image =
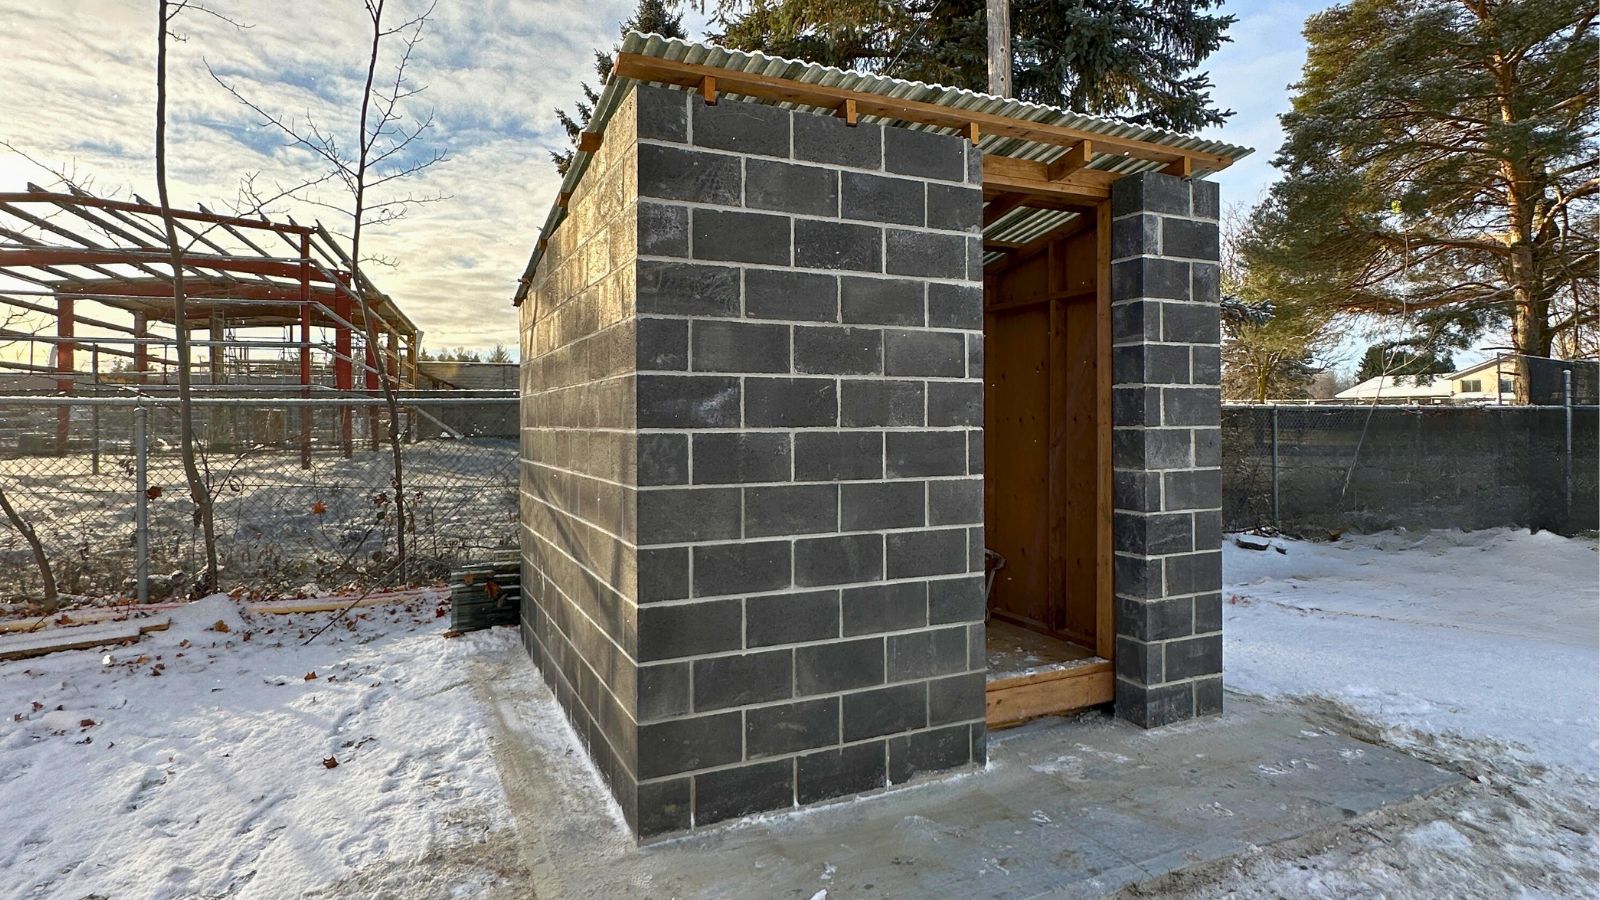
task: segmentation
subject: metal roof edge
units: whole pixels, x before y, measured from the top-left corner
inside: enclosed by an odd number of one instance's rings
[[[681,61],[694,57],[696,63],[734,71],[755,72],[811,84],[824,83],[888,97],[933,102],[958,110],[973,110],[1025,121],[1065,125],[1119,138],[1152,142],[1180,150],[1224,155],[1236,160],[1254,152],[1251,148],[1150,126],[1139,126],[1100,116],[1094,116],[1014,98],[1006,98],[971,90],[844,69],[752,51],[734,50],[715,44],[629,30],[614,51]],[[519,307],[528,295],[547,241],[564,219],[567,211],[557,202],[553,202],[512,300]],[[627,89],[636,80],[612,74],[607,80],[585,132],[602,133]],[[998,155],[1042,160],[1065,152],[1064,148],[1041,145],[1019,139],[984,136],[985,149],[1003,147],[1012,152],[991,151]],[[571,196],[588,166],[592,154],[575,150],[571,164],[557,192]],[[1152,168],[1150,161],[1102,156],[1096,158],[1090,167],[1131,174]],[[1015,237],[1038,232],[1041,220],[1024,221],[1013,217],[1005,229]]]

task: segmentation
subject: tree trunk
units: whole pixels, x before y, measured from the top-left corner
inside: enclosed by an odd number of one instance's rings
[[[155,159],[158,194],[171,261],[177,360],[180,431],[180,454],[197,522],[201,527],[206,559],[205,578],[195,584],[194,593],[203,595],[217,589],[218,567],[210,491],[197,466],[192,413],[192,369],[182,256],[171,211],[166,168],[165,136],[166,128],[166,63],[169,14],[169,0],[160,0],[158,7],[157,114],[155,137]]]
[[[370,359],[377,370],[378,379],[390,418],[388,430],[392,459],[392,481],[397,543],[396,570],[405,578],[407,557],[406,538],[407,511],[404,486],[402,449],[398,431],[399,407],[395,389],[381,355],[383,351],[360,273],[360,246],[365,208],[365,179],[374,135],[369,135],[368,128],[372,89],[384,32],[381,26],[385,0],[378,0],[370,7],[373,29],[359,124],[360,139],[358,164],[354,182],[354,203],[351,254],[351,279],[362,313]]]
[[[10,502],[9,498],[4,490],[0,488],[0,508],[13,527],[21,534],[31,551],[40,574],[44,594],[42,606],[46,613],[53,613],[60,606],[56,583],[46,554],[33,528],[23,519]]]

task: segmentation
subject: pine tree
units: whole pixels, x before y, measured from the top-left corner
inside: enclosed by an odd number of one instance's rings
[[[1012,0],[1013,82],[1018,98],[1130,122],[1188,132],[1220,124],[1231,114],[1212,104],[1210,77],[1196,69],[1221,45],[1234,18],[1212,13],[1221,0]],[[986,0],[720,0],[717,16],[725,31],[712,37],[726,46],[978,91],[987,90]]]
[[[640,0],[634,15],[619,26],[621,35],[631,31],[660,34],[670,38],[687,38],[682,23],[682,15],[671,12],[668,0]],[[599,93],[584,81],[580,86],[585,99],[575,103],[575,115],[559,108],[555,110],[556,117],[568,136],[570,147],[560,151],[551,151],[550,155],[559,173],[565,175],[571,164],[580,134],[589,123],[599,99]],[[595,71],[602,86],[609,79],[613,63],[611,54],[596,48],[594,52]]]
[[[1310,17],[1305,27],[1309,56],[1290,111],[1282,119],[1287,138],[1274,163],[1285,174],[1253,217],[1243,249],[1253,275],[1267,294],[1338,312],[1393,316],[1414,332],[1407,339],[1415,351],[1464,346],[1490,329],[1507,325],[1516,351],[1547,357],[1554,342],[1596,328],[1596,198],[1600,191],[1600,146],[1596,132],[1595,9],[1591,0],[1354,0]],[[1526,368],[1518,377],[1518,397],[1528,396]]]
[[[1447,350],[1417,349],[1402,342],[1379,342],[1369,347],[1363,356],[1355,377],[1358,382],[1382,376],[1407,376],[1416,378],[1420,384],[1430,381],[1432,376],[1452,373],[1455,369],[1454,356]]]

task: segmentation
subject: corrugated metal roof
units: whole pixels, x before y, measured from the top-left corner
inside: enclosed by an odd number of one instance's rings
[[[1020,100],[939,85],[904,80],[674,38],[629,31],[618,50],[644,56],[857,91],[890,98],[927,103],[1023,121],[1068,127],[1108,137],[1143,141],[1176,150],[1192,151],[1237,159],[1253,152],[1250,148],[1153,127],[1139,126]],[[1078,215],[1070,211],[1022,208],[1008,213],[984,229],[987,241],[1023,242],[1042,235]],[[985,133],[978,144],[983,153],[1047,163],[1069,152],[1060,145]],[[612,77],[605,85],[587,131],[602,132],[633,79]],[[1126,174],[1161,168],[1163,163],[1117,154],[1095,153],[1087,168]],[[590,156],[586,153],[576,153],[559,190],[569,195],[582,178]],[[862,114],[859,121],[954,134],[955,129]],[[524,297],[542,251],[535,249],[516,295],[517,303]],[[540,235],[551,235],[566,213],[554,204]],[[776,103],[783,108],[818,108],[790,103]],[[1002,254],[989,253],[986,263]],[[745,97],[751,102],[769,101]]]

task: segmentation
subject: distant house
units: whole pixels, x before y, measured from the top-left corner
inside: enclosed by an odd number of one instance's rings
[[[1515,380],[1520,361],[1518,357],[1498,356],[1452,373],[1427,376],[1394,375],[1370,378],[1335,395],[1334,400],[1350,402],[1413,404],[1489,403],[1498,404],[1516,403]]]

